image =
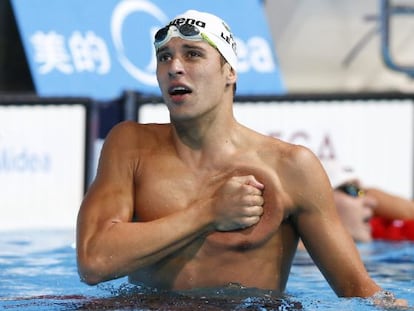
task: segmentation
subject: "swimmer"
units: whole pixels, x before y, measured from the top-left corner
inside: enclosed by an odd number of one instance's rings
[[[128,275],[130,283],[174,291],[218,287],[233,283],[246,287],[283,292],[286,286],[293,258],[300,238],[337,295],[343,297],[372,297],[383,290],[368,275],[352,239],[342,225],[336,211],[328,178],[319,160],[309,149],[260,134],[238,123],[233,114],[233,103],[237,77],[236,43],[228,25],[219,18],[211,14],[190,10],[178,16],[155,34],[154,43],[157,61],[156,73],[161,92],[170,115],[170,124],[140,124],[130,121],[121,122],[111,130],[102,148],[97,174],[81,205],[77,226],[77,258],[79,274],[84,282],[91,285]]]
[[[368,187],[363,184],[360,177],[354,169],[342,165],[339,161],[332,159],[323,159],[322,163],[327,173],[334,191],[334,199],[340,217],[345,227],[356,242],[370,242],[374,239],[391,240],[414,240],[414,202],[411,200],[374,187]]]

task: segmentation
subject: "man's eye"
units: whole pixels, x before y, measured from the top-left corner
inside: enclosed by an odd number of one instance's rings
[[[189,57],[197,57],[202,55],[197,51],[189,51],[188,54]]]
[[[171,57],[170,55],[166,53],[161,53],[163,54],[158,54],[157,59],[159,60],[157,61],[163,62],[168,61]]]

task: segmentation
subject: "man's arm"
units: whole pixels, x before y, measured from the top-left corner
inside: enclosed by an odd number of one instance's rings
[[[261,195],[262,185],[251,176],[234,177],[224,181],[213,196],[204,198],[192,203],[186,208],[150,222],[133,222],[135,185],[134,174],[139,159],[129,158],[129,154],[137,154],[129,150],[130,139],[136,136],[137,126],[125,123],[114,128],[109,135],[102,150],[97,176],[84,199],[79,212],[77,227],[77,257],[79,274],[86,283],[93,284],[127,275],[134,271],[157,261],[178,250],[200,236],[214,230],[228,231],[247,227],[257,223],[262,212],[263,199]]]
[[[87,193],[81,205],[78,217],[77,230],[77,255],[79,272],[83,280],[89,284],[95,284],[99,282],[123,276],[140,267],[155,261],[160,257],[174,251],[193,238],[195,232],[208,224],[208,217],[199,217],[197,210],[193,209],[160,219],[152,223],[133,223],[134,207],[134,174],[139,158],[130,157],[129,138],[132,142],[137,130],[134,124],[124,123],[114,128],[108,136],[103,147],[96,178]],[[205,219],[205,223],[200,222]]]
[[[382,190],[374,188],[365,188],[365,193],[376,199],[376,207],[373,211],[374,215],[391,219],[400,219],[404,220],[409,219],[414,219],[414,203],[412,200],[388,193]]]
[[[309,150],[298,147],[291,167],[293,177],[290,181],[294,200],[300,208],[298,214],[294,217],[297,228],[303,242],[314,261],[338,296],[345,297],[370,297],[381,289],[369,276],[365,268],[354,243],[352,239],[341,223],[335,207],[332,191],[329,181],[318,159]]]

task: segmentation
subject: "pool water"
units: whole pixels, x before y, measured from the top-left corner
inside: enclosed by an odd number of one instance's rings
[[[74,232],[70,230],[6,232],[0,233],[0,309],[25,311],[38,310],[189,310],[353,310],[361,311],[368,310],[393,310],[393,308],[382,309],[366,300],[338,298],[305,252],[297,252],[285,295],[281,297],[271,292],[242,288],[236,285],[218,289],[198,290],[182,293],[169,293],[141,287],[129,285],[126,278],[108,282],[95,286],[89,286],[80,282],[76,268],[74,241]],[[358,246],[369,273],[384,289],[391,290],[399,297],[407,300],[410,307],[397,310],[414,310],[414,242],[381,242],[377,241],[372,243]]]

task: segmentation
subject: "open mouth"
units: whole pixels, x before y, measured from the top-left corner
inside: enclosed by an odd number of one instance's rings
[[[191,89],[188,88],[184,86],[176,86],[169,88],[169,90],[168,91],[170,95],[183,95],[188,94],[192,92]]]
[[[363,220],[363,221],[365,224],[369,224],[371,219],[371,216],[367,216],[369,217],[365,217]]]

